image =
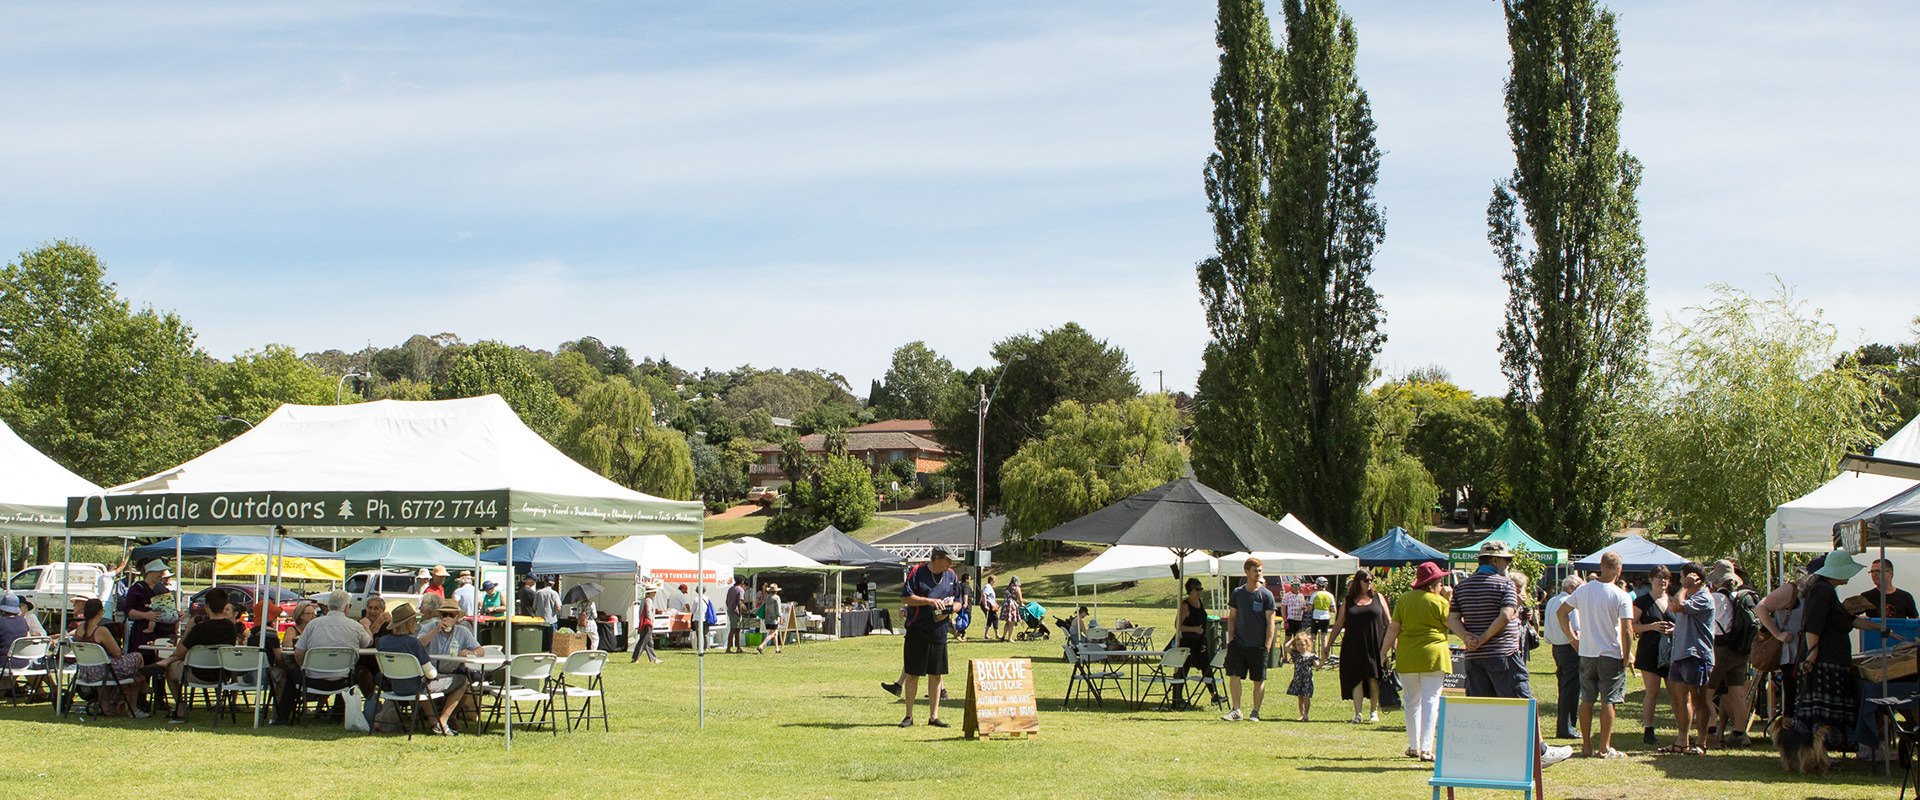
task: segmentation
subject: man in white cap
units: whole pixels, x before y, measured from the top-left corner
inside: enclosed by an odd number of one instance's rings
[[[454,593],[455,603],[466,617],[471,618],[479,615],[479,594],[474,585],[474,578],[471,571],[462,571],[458,578],[458,587]]]
[[[140,649],[158,639],[166,639],[174,636],[177,620],[162,620],[163,615],[152,608],[154,597],[168,594],[167,580],[172,574],[163,560],[155,559],[144,564],[142,581],[133,585],[127,592],[124,603],[129,627],[127,639],[128,649],[140,653],[146,663],[151,664],[159,659],[153,650]]]
[[[1513,555],[1504,541],[1491,540],[1480,547],[1478,569],[1456,585],[1447,625],[1465,644],[1464,672],[1469,697],[1532,698],[1526,657],[1520,646],[1519,597],[1515,586],[1507,577]],[[1537,741],[1542,766],[1552,766],[1572,756],[1572,748],[1567,746],[1547,746]]]

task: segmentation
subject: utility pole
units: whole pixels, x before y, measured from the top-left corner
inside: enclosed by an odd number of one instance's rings
[[[1011,369],[1013,363],[1025,359],[1025,353],[1015,353],[1002,368],[990,395],[984,384],[979,386],[979,400],[977,408],[976,443],[975,459],[976,475],[973,549],[969,559],[973,567],[976,591],[984,584],[983,510],[984,506],[984,448],[986,419],[992,402],[995,398],[1007,372]]]
[[[1164,370],[1157,370],[1153,373],[1157,376],[1159,394],[1165,394],[1164,383]]]

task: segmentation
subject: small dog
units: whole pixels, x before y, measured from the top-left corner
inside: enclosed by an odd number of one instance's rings
[[[1824,775],[1828,773],[1831,767],[1827,746],[1832,729],[1831,725],[1821,724],[1809,730],[1805,723],[1793,718],[1783,716],[1775,720],[1769,727],[1768,735],[1778,746],[1784,769],[1790,773],[1812,774],[1816,772]]]

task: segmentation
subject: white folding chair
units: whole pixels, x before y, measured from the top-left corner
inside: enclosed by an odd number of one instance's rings
[[[512,721],[518,725],[536,725],[545,722],[557,736],[557,729],[552,716],[554,693],[551,683],[557,660],[552,654],[544,653],[517,654],[506,664],[504,682],[488,689],[486,695],[492,701],[487,716],[481,721],[480,731],[484,734],[490,724],[500,721],[505,714],[512,714]],[[533,705],[532,710],[524,713],[520,710],[522,705]]]
[[[556,694],[561,698],[563,715],[571,732],[583,721],[589,729],[596,701],[604,731],[610,731],[602,680],[602,674],[609,655],[606,651],[590,650],[571,653],[560,669]],[[570,701],[574,698],[582,699],[583,704],[577,717],[573,714]]]
[[[403,702],[407,707],[407,712],[400,718],[409,741],[414,730],[415,719],[424,711],[431,719],[438,719],[437,701],[444,697],[444,692],[433,691],[425,674],[424,667],[412,654],[403,653],[375,652],[376,663],[381,674],[387,681],[388,687],[379,693],[380,700],[396,703],[396,711]],[[417,689],[413,692],[402,692],[395,690],[401,681],[413,681]],[[369,732],[371,736],[373,726],[369,724]]]
[[[1204,686],[1209,689],[1213,706],[1224,707],[1228,701],[1224,690],[1225,678],[1224,673],[1226,654],[1226,647],[1220,647],[1214,654],[1209,663],[1207,672],[1197,676],[1189,674],[1186,682],[1191,686]]]
[[[1163,652],[1160,658],[1149,663],[1150,672],[1139,679],[1141,684],[1136,701],[1136,708],[1144,707],[1150,698],[1157,699],[1161,705],[1170,708],[1178,695],[1176,690],[1184,688],[1189,682],[1188,677],[1174,677],[1174,671],[1185,665],[1190,651],[1184,647],[1174,647]]]
[[[297,721],[300,713],[310,704],[325,704],[329,699],[338,698],[342,700],[351,692],[353,685],[352,676],[358,657],[355,648],[335,647],[317,647],[307,651],[302,662],[300,691],[296,696],[290,719]]]
[[[100,716],[98,709],[103,705],[101,693],[117,690],[123,686],[139,683],[141,679],[137,671],[126,674],[119,673],[105,649],[100,644],[89,642],[76,642],[68,645],[68,649],[76,661],[76,673],[67,696],[70,700],[63,708],[63,714],[75,708],[71,698],[82,697],[87,701],[85,710],[78,712],[82,721],[86,721],[88,715]],[[78,668],[100,667],[104,670],[100,679],[88,679]],[[80,694],[79,689],[89,689],[90,698]]]
[[[183,719],[192,706],[197,693],[203,704],[213,716],[213,725],[217,726],[218,713],[224,681],[224,663],[217,647],[201,645],[190,648],[186,654],[182,678],[182,687],[176,715]]]
[[[220,688],[220,696],[230,715],[230,720],[236,721],[240,697],[247,696],[249,704],[264,709],[271,704],[271,677],[266,660],[266,653],[258,646],[229,646],[217,648],[225,676]]]
[[[12,705],[17,707],[19,703],[19,684],[23,682],[30,688],[40,679],[48,677],[50,673],[45,664],[53,643],[51,637],[21,637],[11,643],[5,661],[0,663],[0,687],[4,687],[8,694]],[[26,661],[25,666],[14,667],[15,660]]]
[[[1106,653],[1105,642],[1107,632],[1103,630],[1088,630],[1076,649],[1067,694],[1064,704],[1070,707],[1077,693],[1083,702],[1090,700],[1097,705],[1104,705],[1105,690],[1110,688],[1125,695],[1121,682],[1121,672],[1113,668]]]

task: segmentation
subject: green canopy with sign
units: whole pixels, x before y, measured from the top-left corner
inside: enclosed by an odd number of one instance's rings
[[[1488,541],[1503,541],[1512,550],[1526,549],[1536,560],[1548,565],[1556,565],[1567,562],[1569,555],[1568,550],[1550,547],[1536,540],[1510,519],[1480,541],[1466,547],[1454,548],[1449,551],[1449,558],[1454,563],[1478,561],[1480,547]]]

